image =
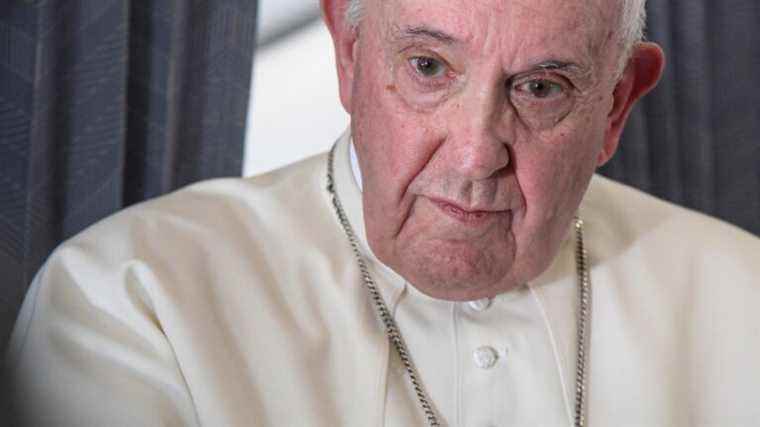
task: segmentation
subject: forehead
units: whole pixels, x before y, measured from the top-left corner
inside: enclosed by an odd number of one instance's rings
[[[593,55],[604,42],[611,37],[612,24],[616,15],[618,0],[373,0],[379,10],[372,11],[380,14],[385,22],[385,27],[390,33],[412,28],[424,28],[437,31],[450,37],[454,43],[480,50],[489,49],[491,54],[497,53],[509,56],[531,54],[539,56],[543,54]]]

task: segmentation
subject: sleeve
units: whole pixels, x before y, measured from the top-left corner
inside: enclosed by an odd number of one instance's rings
[[[13,333],[6,362],[10,377],[13,403],[20,426],[194,426],[199,424],[192,397],[170,342],[163,332],[151,298],[150,268],[138,260],[115,261],[86,246],[67,245],[56,252],[36,276],[26,297]]]

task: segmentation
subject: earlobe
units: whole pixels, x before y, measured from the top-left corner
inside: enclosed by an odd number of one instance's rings
[[[597,162],[599,167],[607,162],[613,155],[617,148],[621,134],[631,111],[636,102],[656,86],[662,74],[665,63],[664,53],[660,47],[652,42],[640,43],[634,47],[634,51],[624,71],[613,92],[613,103],[608,116],[608,126],[603,147]]]
[[[324,21],[330,32],[332,37],[334,47],[336,64],[338,76],[339,88],[341,102],[345,110],[350,114],[352,109],[352,92],[354,76],[355,62],[355,48],[358,41],[358,31],[347,22],[345,13],[349,0],[321,0],[321,6]]]

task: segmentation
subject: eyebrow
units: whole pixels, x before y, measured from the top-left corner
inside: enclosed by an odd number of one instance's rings
[[[550,71],[557,70],[567,70],[571,71],[576,70],[580,70],[582,67],[574,63],[556,60],[546,60],[548,61],[543,61],[532,66],[530,69],[537,70],[545,70]]]
[[[585,66],[572,62],[551,59],[549,60],[545,60],[527,67],[526,71],[521,72],[516,74],[524,74],[539,71],[564,71],[579,77],[589,77],[592,70]]]
[[[458,42],[458,39],[453,36],[442,31],[425,26],[405,26],[407,27],[400,28],[395,32],[396,37],[400,39],[411,38],[425,38],[434,40],[442,43],[448,45],[454,44]]]

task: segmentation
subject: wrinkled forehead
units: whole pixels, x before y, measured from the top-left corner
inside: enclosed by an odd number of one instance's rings
[[[465,44],[484,44],[486,39],[496,39],[502,48],[541,49],[562,49],[593,56],[603,44],[612,38],[620,8],[620,0],[368,0],[373,4],[367,10],[367,14],[376,13],[381,14],[388,32],[406,28],[431,27]]]

